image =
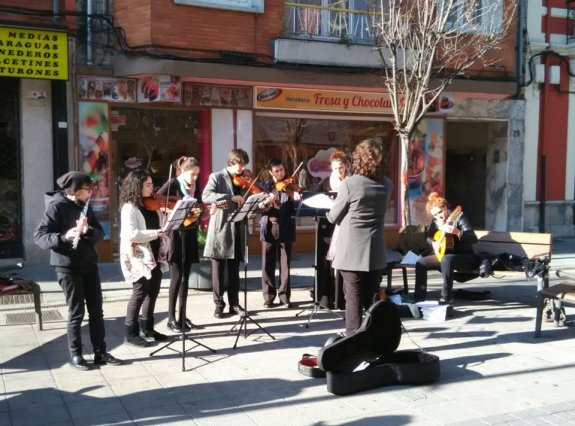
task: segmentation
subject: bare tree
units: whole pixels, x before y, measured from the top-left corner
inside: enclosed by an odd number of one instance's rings
[[[394,119],[394,125],[401,142],[401,185],[403,224],[409,224],[411,215],[408,194],[408,156],[409,140],[418,124],[448,85],[474,65],[489,65],[497,60],[496,51],[500,49],[515,14],[516,0],[374,0],[374,25],[376,29],[376,47],[381,60],[383,82],[389,93]]]

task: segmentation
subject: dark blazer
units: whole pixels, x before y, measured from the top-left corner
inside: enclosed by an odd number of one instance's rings
[[[169,262],[181,264],[184,263],[199,263],[198,242],[197,243],[198,234],[198,220],[188,227],[184,228],[185,254],[185,259],[182,258],[182,243],[179,231],[172,231],[168,234],[169,240],[167,258]],[[181,189],[180,185],[177,178],[173,178],[162,186],[158,191],[158,195],[165,196],[168,194],[182,199],[185,195]],[[195,192],[192,196],[201,203],[201,193],[198,185],[196,184]]]
[[[260,221],[260,241],[273,242],[278,241],[284,243],[290,243],[295,241],[296,237],[296,223],[294,218],[295,212],[295,202],[284,192],[279,193],[280,208],[273,207],[262,211],[262,215]],[[275,193],[275,186],[273,180],[268,180],[261,185],[264,190],[269,193]],[[277,239],[272,233],[272,225],[271,218],[277,219],[279,226],[279,235]]]
[[[334,269],[350,271],[360,271],[365,272],[383,269],[387,266],[384,227],[384,222],[386,210],[393,184],[386,176],[377,181],[360,175],[354,175],[342,181],[334,204],[327,215],[329,221],[340,226],[334,258],[332,265]]]

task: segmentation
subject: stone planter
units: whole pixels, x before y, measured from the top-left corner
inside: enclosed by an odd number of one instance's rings
[[[199,263],[192,264],[190,273],[189,282],[189,288],[198,290],[202,290],[211,291],[212,289],[211,265],[211,261],[209,258],[205,258],[201,257]]]

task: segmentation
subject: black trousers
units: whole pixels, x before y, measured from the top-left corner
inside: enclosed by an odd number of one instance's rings
[[[463,272],[471,272],[475,270],[479,267],[481,261],[479,257],[474,254],[448,254],[444,256],[440,262],[434,254],[426,256],[417,261],[415,269],[416,276],[414,298],[416,301],[425,300],[427,297],[427,272],[430,270],[436,270],[441,272],[443,277],[443,285],[440,296],[450,300],[453,287],[454,275],[454,271]]]
[[[240,279],[239,275],[240,261],[236,259],[219,259],[211,258],[212,268],[212,276],[213,298],[215,304],[222,307],[226,305],[223,300],[223,295],[225,291],[224,276],[227,268],[227,288],[229,306],[237,306],[239,303],[239,285]]]
[[[291,296],[290,279],[290,267],[292,248],[292,243],[283,243],[278,241],[272,242],[262,241],[262,283],[263,297],[265,302],[273,302],[277,294],[280,300],[285,303],[289,301]],[[276,291],[275,280],[275,276],[276,262],[279,255],[280,263],[279,269],[280,275],[280,285]]]
[[[345,317],[346,327],[346,335],[349,336],[359,328],[361,324],[363,309],[368,309],[379,297],[379,291],[383,270],[376,270],[367,272],[361,271],[349,271],[339,270],[343,278],[346,306],[345,304],[346,313]]]
[[[168,310],[168,321],[176,320],[176,306],[180,293],[181,284],[183,285],[184,297],[187,297],[189,286],[189,278],[192,262],[187,262],[184,264],[174,262],[170,262],[169,265],[171,278],[170,281],[169,293]],[[179,315],[178,322],[186,318],[186,312],[183,312],[184,299],[179,299]]]
[[[138,323],[138,315],[141,309],[142,318],[146,319],[153,318],[156,301],[160,291],[162,272],[160,266],[156,266],[152,271],[152,275],[150,279],[142,278],[132,284],[133,286],[133,290],[131,298],[128,304],[125,325],[128,326],[132,326]]]
[[[63,291],[65,296],[68,309],[67,334],[70,356],[82,355],[81,327],[85,312],[85,305],[88,311],[90,339],[93,347],[94,353],[101,353],[106,352],[105,332],[102,303],[102,292],[100,279],[97,264],[86,271],[58,272],[56,273],[59,284]]]

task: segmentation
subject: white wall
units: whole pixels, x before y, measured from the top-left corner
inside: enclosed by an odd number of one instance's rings
[[[23,206],[23,233],[26,261],[30,263],[48,263],[49,253],[37,247],[33,241],[33,233],[44,211],[44,193],[53,190],[54,181],[53,168],[52,118],[51,109],[51,84],[49,80],[21,79],[20,113],[21,121],[22,164]],[[32,90],[46,92],[46,98],[39,100],[30,98],[28,93]]]
[[[233,123],[233,110],[229,109],[212,109],[211,125],[212,145],[212,172],[222,170],[227,164],[227,156],[230,150],[233,149],[234,138],[233,134],[234,130]]]
[[[228,154],[234,147],[234,110],[228,109],[212,109],[212,171],[217,171],[226,167]],[[245,150],[250,157],[250,161],[252,161],[253,135],[253,113],[249,110],[238,110],[235,117],[236,121],[235,125],[236,137],[236,147]]]

